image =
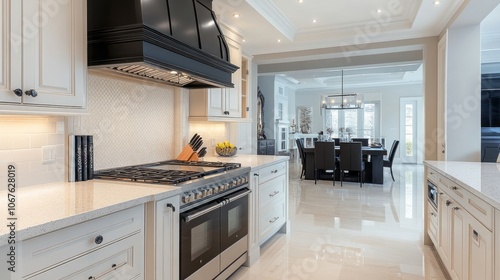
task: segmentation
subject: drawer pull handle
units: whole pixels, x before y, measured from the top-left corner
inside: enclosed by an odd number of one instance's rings
[[[454,207],[453,210],[457,211],[457,210],[461,209],[458,207]]]
[[[274,217],[273,219],[268,222],[272,223],[276,222],[279,218],[280,217]]]
[[[271,173],[277,173],[278,171],[279,170],[275,170],[271,171]]]
[[[38,96],[38,92],[37,94],[36,90],[32,89],[25,91],[25,94],[28,96],[34,97],[33,98]]]
[[[99,245],[100,244],[103,242],[103,236],[101,235],[97,235],[99,236],[95,237],[95,243]]]
[[[114,271],[120,268],[121,267],[125,266],[127,263],[128,262],[123,262],[123,263],[116,265],[118,264],[113,264],[110,269],[106,271],[99,275],[95,276],[91,276],[87,279],[92,280],[96,280],[105,276],[113,271]]]
[[[440,191],[439,195],[443,195],[445,193],[441,192]]]
[[[173,209],[172,210],[172,212],[175,212],[176,210],[175,206],[173,204],[169,203],[167,203],[166,207],[169,208]]]
[[[274,191],[274,193],[268,195],[271,197],[273,197],[279,193],[279,191]]]
[[[454,186],[450,188],[453,190],[457,190],[459,188],[455,186]]]
[[[259,175],[260,174],[254,173],[253,175],[258,177]]]
[[[449,200],[446,201],[446,206],[449,206],[452,202]]]

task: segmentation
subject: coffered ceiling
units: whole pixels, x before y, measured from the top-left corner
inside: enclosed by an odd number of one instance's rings
[[[436,0],[266,0],[213,0],[213,8],[220,22],[240,34],[244,40],[243,45],[244,53],[248,55],[258,57],[259,71],[263,64],[293,62],[295,58],[277,59],[280,53],[356,45],[433,36],[437,36],[458,10],[465,0],[439,0],[439,4],[435,4]],[[390,84],[421,82],[421,63],[418,59],[414,60],[367,65],[357,65],[348,67],[326,68],[306,66],[312,62],[301,58],[300,65],[295,69],[278,74],[288,81],[290,87],[300,90],[338,86],[340,69],[346,69],[344,82],[348,85],[362,86],[368,83]],[[489,37],[498,39],[499,21],[492,20],[490,31]],[[333,54],[331,57],[326,56],[320,59],[335,59]],[[313,62],[319,65],[322,61],[317,58]],[[407,48],[398,52],[413,51]]]

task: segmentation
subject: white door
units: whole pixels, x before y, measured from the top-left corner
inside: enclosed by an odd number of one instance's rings
[[[84,107],[86,99],[86,76],[87,64],[86,49],[87,45],[86,18],[86,0],[72,1],[24,0],[22,16],[23,22],[23,91],[36,90],[39,96],[33,97],[24,95],[22,103]]]
[[[399,146],[398,151],[400,151],[401,158],[403,163],[417,163],[417,120],[418,119],[417,112],[418,114],[417,99],[415,98],[401,98],[400,107],[400,127],[401,125],[400,131],[401,133],[400,138],[400,142]]]

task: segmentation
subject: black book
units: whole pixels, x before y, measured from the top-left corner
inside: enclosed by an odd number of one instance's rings
[[[88,166],[88,172],[87,177],[89,180],[93,179],[94,171],[94,167],[93,148],[93,137],[92,135],[88,135],[87,138],[87,148]]]
[[[82,167],[83,169],[82,154],[82,137],[76,134],[75,139],[75,181],[82,181],[83,179],[83,172]]]
[[[86,135],[83,135],[82,138],[81,147],[82,145],[82,180],[85,181],[88,179],[88,139]]]

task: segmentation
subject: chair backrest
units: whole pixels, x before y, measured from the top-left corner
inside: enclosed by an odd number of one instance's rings
[[[297,147],[299,151],[300,159],[301,157],[301,161],[304,165],[305,159],[304,148],[303,143],[303,139],[301,138],[297,139],[296,138]]]
[[[368,146],[369,140],[368,138],[351,138],[352,142],[361,142],[362,144],[362,146]]]
[[[340,144],[340,138],[332,138],[332,139],[335,143],[335,145],[339,146]]]
[[[362,146],[360,142],[340,142],[340,170],[362,171]]]
[[[395,156],[399,143],[399,141],[398,140],[394,140],[393,144],[392,145],[391,149],[389,153],[388,159],[390,162],[392,166],[392,164],[393,160]]]
[[[315,145],[314,149],[315,169],[331,170],[335,170],[335,143],[333,142],[316,142]]]

